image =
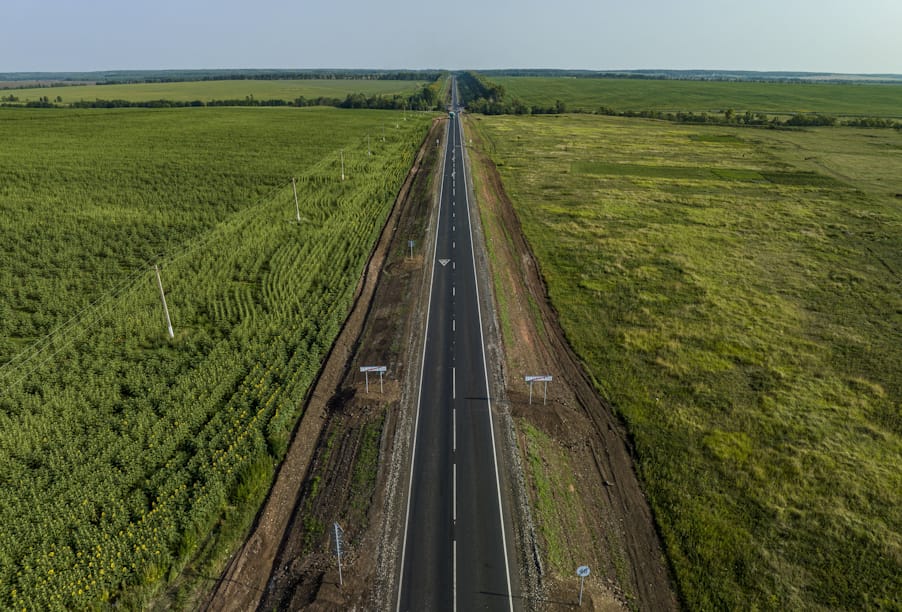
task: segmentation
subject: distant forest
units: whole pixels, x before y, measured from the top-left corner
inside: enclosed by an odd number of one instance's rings
[[[97,85],[116,84],[153,83],[222,80],[285,80],[330,79],[394,80],[434,81],[444,72],[439,70],[409,70],[383,71],[348,69],[312,69],[306,70],[240,69],[195,70],[155,70],[72,72],[28,72],[0,73],[0,82],[31,82],[27,87],[34,87],[35,82],[44,83],[49,87],[91,83]]]
[[[517,76],[635,79],[655,79],[724,81],[801,82],[844,83],[887,83],[902,84],[902,74],[850,74],[815,72],[715,70],[631,70],[609,71],[541,69],[498,69],[496,70],[480,70],[479,73],[488,77]]]

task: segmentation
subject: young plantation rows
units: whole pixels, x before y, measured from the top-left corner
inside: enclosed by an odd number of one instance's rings
[[[51,209],[29,200],[23,181],[1,193],[23,228],[4,226],[4,232],[32,241],[34,252],[23,256],[38,289],[7,289],[6,307],[18,313],[15,330],[56,331],[35,341],[8,346],[0,369],[0,608],[83,609],[119,599],[126,606],[140,605],[143,598],[171,579],[222,519],[254,492],[265,486],[283,455],[302,400],[349,308],[360,273],[425,132],[426,117],[402,120],[400,114],[279,111],[278,119],[291,134],[291,122],[313,122],[322,130],[328,118],[333,129],[293,137],[309,136],[308,142],[274,144],[273,151],[296,153],[301,222],[296,221],[291,184],[283,161],[270,156],[266,133],[279,141],[271,111],[256,111],[259,121],[228,111],[218,117],[257,134],[256,154],[245,158],[252,168],[271,164],[282,174],[279,185],[241,185],[229,175],[251,178],[220,131],[220,164],[215,154],[200,165],[184,149],[161,167],[180,168],[186,175],[187,194],[167,184],[166,169],[135,191],[131,178],[101,166],[66,197],[70,212],[57,223]],[[211,121],[206,110],[156,117],[146,113],[126,115],[121,128],[143,130],[157,122],[164,132],[172,122]],[[154,270],[138,261],[149,251],[166,253],[159,261],[176,338],[167,338]],[[33,321],[56,287],[62,293],[47,320]],[[29,214],[41,213],[44,228],[59,241],[46,245]],[[96,250],[88,271],[66,258]],[[340,181],[340,149],[343,149],[347,180]],[[43,271],[35,265],[42,259],[60,258]],[[125,213],[115,203],[140,200]],[[140,155],[123,154],[138,169]],[[143,198],[157,198],[159,206],[145,206]],[[3,267],[15,265],[5,252]],[[93,192],[105,205],[90,203]],[[195,173],[217,176],[197,181]],[[79,227],[79,214],[91,231]]]

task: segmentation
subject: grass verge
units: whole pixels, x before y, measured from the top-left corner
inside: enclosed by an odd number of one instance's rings
[[[902,409],[902,304],[900,285],[902,231],[900,134],[849,129],[771,132],[592,117],[477,118],[494,145],[491,152],[519,215],[569,339],[588,366],[591,376],[626,419],[636,446],[639,467],[686,605],[694,609],[761,609],[898,608],[902,603]]]

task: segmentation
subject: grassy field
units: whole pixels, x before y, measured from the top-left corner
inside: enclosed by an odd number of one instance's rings
[[[552,107],[557,99],[564,101],[568,109],[593,112],[604,106],[619,111],[651,111],[718,112],[731,109],[737,112],[758,112],[773,115],[787,115],[797,113],[820,113],[838,116],[857,116],[902,118],[902,85],[732,82],[626,79],[587,79],[548,77],[491,77],[491,81],[503,86],[509,97],[520,99],[529,106]]]
[[[168,100],[180,102],[243,99],[249,96],[262,100],[274,99],[290,101],[302,96],[308,99],[323,98],[343,98],[350,94],[380,95],[409,94],[424,86],[424,82],[408,81],[346,79],[311,79],[307,80],[236,80],[98,85],[80,85],[63,87],[5,90],[2,95],[14,95],[22,102],[37,101],[46,96],[52,101],[62,97],[62,105],[78,101],[111,100],[141,101]]]
[[[567,335],[599,388],[628,422],[638,456],[638,467],[661,530],[682,599],[689,609],[899,609],[902,604],[902,189],[902,133],[886,130],[831,129],[783,131],[672,125],[661,122],[577,115],[550,117],[476,117],[471,120],[482,133],[518,211]]]
[[[402,113],[324,109],[209,109],[94,111],[0,111],[4,145],[0,154],[0,207],[0,309],[0,525],[0,608],[89,609],[114,602],[128,609],[141,607],[199,551],[221,560],[252,518],[287,444],[304,396],[347,313],[363,266],[426,130],[428,115],[405,119]],[[176,338],[167,339],[152,262],[160,264]],[[290,176],[297,177],[302,222],[296,223]],[[346,180],[340,180],[340,149],[344,156]]]

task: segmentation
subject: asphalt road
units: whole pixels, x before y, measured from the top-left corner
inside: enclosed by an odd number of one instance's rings
[[[398,611],[459,610],[514,610],[514,604],[498,473],[497,456],[488,389],[482,328],[479,308],[461,132],[458,116],[456,83],[452,83],[452,108],[456,115],[449,120],[433,265],[431,292],[419,395],[397,605]]]

